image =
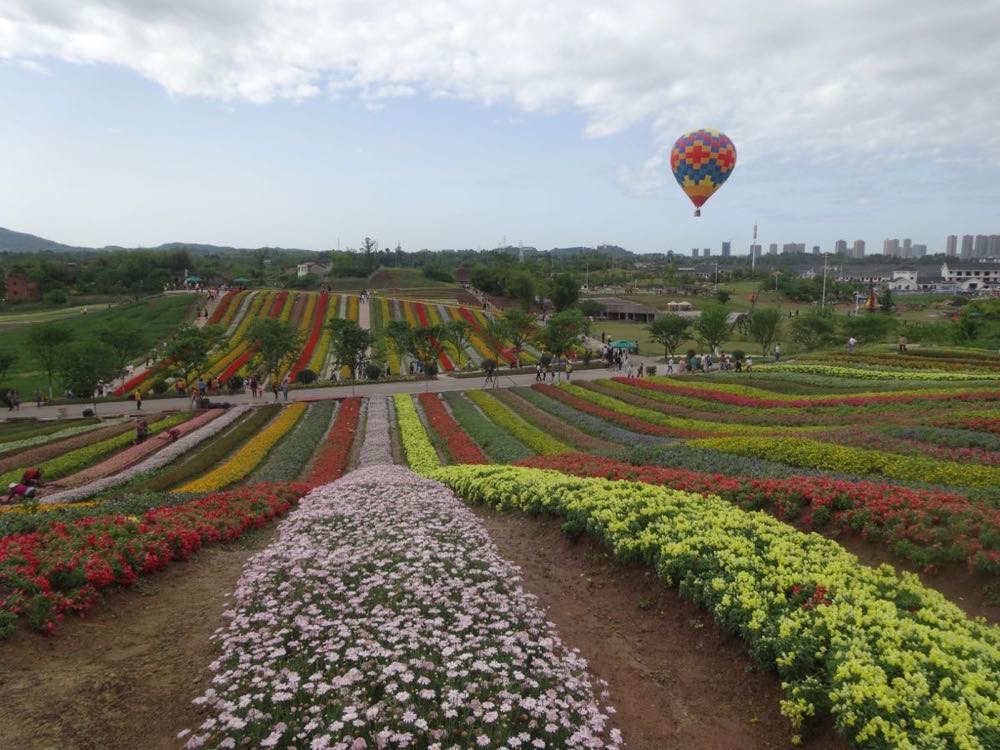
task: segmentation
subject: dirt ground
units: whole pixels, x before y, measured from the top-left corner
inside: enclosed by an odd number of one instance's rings
[[[757,670],[742,641],[721,631],[712,619],[640,566],[620,566],[593,540],[570,541],[561,533],[559,522],[518,514],[476,509],[503,556],[522,566],[525,589],[536,595],[565,643],[580,650],[596,676],[607,681],[626,747],[635,750],[748,750],[789,747],[791,734],[788,723],[779,713],[780,690],[777,675]],[[829,726],[820,727],[802,746],[814,750],[849,747]]]
[[[740,641],[719,631],[711,620],[642,568],[616,566],[595,543],[565,540],[557,522],[480,510],[480,516],[503,554],[524,568],[524,587],[535,594],[568,645],[580,649],[597,675],[607,681],[627,747],[637,750],[699,749],[726,750],[788,747],[790,732],[778,709],[779,691],[776,676],[756,670]],[[221,612],[247,558],[274,538],[274,527],[232,546],[204,549],[192,562],[177,564],[141,582],[135,589],[112,594],[84,620],[69,617],[49,639],[24,629],[0,646],[0,748],[177,748],[176,732],[201,723],[201,712],[189,702],[206,688],[214,652],[208,636],[223,623]],[[804,746],[816,750],[846,747],[826,726]]]
[[[202,719],[190,701],[207,687],[207,667],[215,656],[208,636],[221,625],[226,595],[234,589],[246,558],[275,538],[275,525],[247,536],[235,544],[202,549],[190,562],[173,564],[164,571],[144,579],[133,589],[111,594],[84,619],[69,617],[50,638],[23,628],[5,642],[0,642],[0,748],[156,749],[180,747],[175,734],[184,728],[196,726]]]

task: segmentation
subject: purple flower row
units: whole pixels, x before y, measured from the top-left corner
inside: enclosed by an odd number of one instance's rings
[[[317,490],[281,525],[279,540],[250,560],[236,589],[229,625],[215,634],[222,653],[212,665],[214,686],[194,701],[208,708],[209,716],[196,731],[181,732],[189,747],[286,747],[351,750],[393,748],[619,748],[622,735],[610,723],[606,689],[598,699],[584,658],[563,645],[534,598],[521,589],[518,568],[501,558],[478,519],[446,488],[396,465],[363,468]]]
[[[182,455],[209,438],[220,433],[253,407],[244,405],[235,407],[201,427],[169,444],[145,460],[118,473],[98,479],[81,486],[46,495],[39,502],[43,504],[56,503],[66,503],[84,500],[112,487],[126,483],[140,476],[157,470],[173,462]]]

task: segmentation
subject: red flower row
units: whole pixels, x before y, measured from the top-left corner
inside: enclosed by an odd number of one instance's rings
[[[334,481],[344,475],[357,430],[362,397],[350,397],[342,401],[335,420],[307,479],[308,484],[314,486]]]
[[[691,437],[708,436],[710,433],[670,428],[656,424],[609,409],[568,393],[554,386],[542,384],[535,384],[531,387],[547,396],[564,403],[578,410],[606,420],[630,430],[641,433],[659,436],[672,437]]]
[[[310,334],[305,347],[289,373],[289,377],[294,380],[299,372],[308,364],[322,332],[329,301],[329,295],[325,291],[321,293],[315,309],[314,317],[311,325]]]
[[[446,442],[448,450],[454,463],[463,464],[485,464],[490,462],[478,446],[474,443],[448,411],[438,396],[430,393],[422,393],[417,396],[430,425]]]
[[[1000,434],[1000,419],[988,417],[969,417],[956,420],[947,420],[941,424],[952,424],[962,428],[979,431]]]
[[[132,585],[139,576],[162,568],[174,560],[183,560],[204,545],[237,539],[250,528],[258,528],[288,511],[309,488],[301,484],[260,484],[214,494],[178,505],[150,510],[139,519],[116,514],[90,516],[67,523],[55,521],[39,531],[0,538],[0,638],[10,634],[20,617],[26,617],[31,626],[50,634],[67,611],[86,612],[96,599],[100,589],[113,585]]]
[[[479,321],[470,309],[463,307],[459,307],[459,313],[461,317],[472,325],[477,334],[485,341],[493,345],[495,341],[482,327]],[[506,349],[501,351],[501,355],[506,359],[509,365],[515,365],[517,360],[515,355],[509,350]]]
[[[795,521],[808,528],[832,524],[872,537],[889,541],[898,553],[931,567],[936,563],[965,559],[972,571],[1000,574],[1000,511],[970,501],[962,495],[938,491],[914,489],[878,482],[855,482],[805,475],[779,479],[755,479],[652,466],[636,466],[605,457],[578,453],[525,459],[517,465],[558,470],[566,474],[643,482],[706,495],[716,495],[746,510],[766,510],[782,520]]]
[[[282,290],[277,295],[271,306],[268,316],[271,318],[276,318],[281,314],[288,296],[288,291]]]
[[[715,390],[707,390],[687,387],[670,383],[655,383],[646,380],[631,378],[616,377],[612,380],[640,388],[665,392],[710,401],[740,406],[760,408],[848,406],[863,406],[894,403],[907,403],[919,401],[982,400],[1000,400],[1000,390],[995,394],[988,393],[964,394],[959,392],[947,393],[905,394],[877,394],[862,396],[839,396],[823,398],[771,399],[756,398]]]
[[[224,316],[237,292],[232,290],[226,293],[219,302],[212,314],[207,321],[207,325],[216,325]]]

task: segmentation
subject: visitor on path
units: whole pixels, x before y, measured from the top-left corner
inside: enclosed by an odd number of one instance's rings
[[[149,432],[149,427],[145,418],[139,418],[136,423],[135,427],[136,433],[136,437],[135,442],[137,445],[143,442],[147,439]]]
[[[857,341],[852,335],[847,342],[848,354],[853,353],[855,347],[857,343]]]
[[[905,335],[900,335],[898,341],[898,352],[902,353],[907,351],[907,339]]]
[[[571,379],[571,376],[573,369],[572,361],[567,361],[565,366],[565,370],[567,382]]]
[[[536,376],[535,381],[539,383],[542,379],[542,367],[540,363],[536,363],[535,372]]]
[[[198,401],[199,395],[198,390],[194,388],[190,388],[189,391],[190,401],[189,408],[196,408]]]
[[[279,384],[277,379],[272,379],[271,384],[271,389],[273,393],[275,402],[277,402],[279,398]]]
[[[752,360],[752,356],[747,356],[746,359],[746,369],[747,373],[752,372],[753,361]]]
[[[22,483],[12,483],[8,485],[9,494],[4,502],[10,504],[17,502],[21,502],[26,499],[30,499],[35,497],[37,491],[35,487],[29,486]]]
[[[40,389],[36,388],[34,394],[34,398],[37,407],[41,407],[44,399]]]
[[[142,392],[140,388],[136,388],[133,394],[133,398],[135,402],[137,411],[140,411],[142,407],[142,400],[143,396]]]
[[[780,344],[776,344],[774,348],[774,359],[775,363],[779,363],[781,356],[781,348]]]
[[[674,374],[674,367],[675,361],[673,355],[667,359],[667,368],[666,370],[667,374]]]
[[[281,389],[284,401],[288,400],[289,383],[289,379],[287,375],[283,379],[281,383]]]
[[[208,387],[204,379],[200,377],[198,381],[197,387],[199,396],[203,398],[207,395],[207,391]]]

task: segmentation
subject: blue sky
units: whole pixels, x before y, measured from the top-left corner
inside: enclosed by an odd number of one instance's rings
[[[575,19],[560,30],[533,16],[532,5],[511,0],[484,17],[475,4],[443,2],[441,13],[429,18],[422,3],[384,15],[339,2],[336,17],[300,16],[308,3],[289,4],[276,19],[252,3],[184,3],[134,2],[83,3],[65,15],[61,3],[0,3],[0,163],[0,225],[72,244],[154,245],[167,241],[319,248],[357,246],[366,234],[405,249],[497,246],[503,238],[542,248],[610,242],[641,252],[718,246],[728,238],[743,253],[756,219],[763,243],[793,241],[830,248],[836,239],[865,239],[872,251],[887,237],[910,237],[940,251],[947,233],[1000,233],[1000,75],[1000,3],[972,1],[962,13],[921,1],[904,5],[916,20],[899,26],[887,6],[883,30],[867,5],[849,2],[828,18],[830,3],[790,3],[750,34],[739,17],[721,24],[733,41],[707,53],[698,41],[658,43],[655,26],[677,24],[672,4],[627,2],[614,11],[589,3],[569,4]],[[735,141],[740,157],[732,177],[696,220],[662,158],[682,130],[704,126],[723,128]],[[902,35],[915,52],[886,51],[879,43]],[[955,32],[982,32],[982,44],[948,41]],[[674,48],[688,43],[691,65]],[[948,62],[962,48],[963,65]]]

